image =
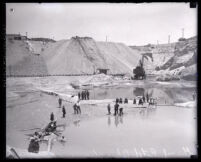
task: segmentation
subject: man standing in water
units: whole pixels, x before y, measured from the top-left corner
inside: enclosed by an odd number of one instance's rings
[[[81,110],[79,100],[77,103],[77,113],[80,113],[81,115]]]
[[[77,111],[77,107],[76,102],[73,106],[74,111],[74,115],[75,114],[79,113]]]
[[[89,91],[87,89],[86,94],[87,100],[89,100]]]
[[[79,91],[78,94],[78,99],[80,100],[81,95]]]
[[[111,111],[110,102],[107,106],[109,116],[111,114],[110,109]]]
[[[58,100],[59,106],[60,109],[62,104],[62,99],[61,100],[60,96]]]
[[[40,140],[38,136],[38,132],[35,132],[34,136],[30,138],[30,143],[28,147],[28,152],[37,153],[39,152],[39,146],[40,148],[39,143]]]
[[[84,92],[82,90],[81,95],[81,99],[84,100]]]
[[[62,108],[63,118],[65,118],[66,111],[64,105]]]
[[[119,105],[116,101],[116,104],[114,106],[114,115],[118,115],[118,111]]]
[[[54,121],[54,116],[53,111],[50,116],[50,121]]]
[[[146,96],[147,100],[147,104],[149,101],[149,97],[148,92]]]
[[[143,93],[143,97],[142,98],[144,104],[145,102],[145,95]]]
[[[136,99],[134,97],[133,104],[136,104]]]

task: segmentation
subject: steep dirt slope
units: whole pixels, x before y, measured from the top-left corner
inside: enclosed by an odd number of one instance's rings
[[[101,52],[107,60],[108,65],[111,70],[112,73],[132,73],[133,69],[138,64],[140,57],[141,57],[139,52],[137,50],[133,50],[129,48],[129,47],[122,43],[103,42],[97,42],[98,47],[99,47]]]
[[[33,75],[44,75],[48,74],[46,64],[42,56],[38,55],[36,55],[30,50],[30,46],[24,41],[10,40],[6,40],[6,75],[24,75],[28,76]]]
[[[191,77],[191,80],[195,80],[196,73],[197,55],[197,38],[196,36],[185,40],[174,43],[169,44],[155,45],[136,47],[138,46],[131,46],[132,49],[138,50],[141,54],[144,53],[148,52],[152,53],[153,61],[148,60],[144,60],[144,66],[147,71],[153,74],[162,75],[166,74],[179,76],[180,78],[189,80]],[[151,71],[148,70],[151,69]],[[189,70],[187,69],[190,68]]]
[[[69,40],[58,41],[44,51],[43,55],[47,63],[48,70],[50,74],[79,74],[83,73],[92,74],[96,71],[97,68],[108,68],[110,73],[132,73],[132,68],[135,67],[140,57],[140,56],[131,49],[123,44],[115,43],[97,42],[91,38],[87,37],[74,37]]]

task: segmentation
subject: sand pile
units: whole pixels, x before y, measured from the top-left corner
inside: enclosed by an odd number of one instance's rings
[[[99,68],[106,68],[110,69],[108,73],[123,73],[128,72],[132,73],[132,69],[136,66],[140,57],[135,51],[123,44],[117,43],[97,42],[91,38],[87,37],[74,37],[69,40],[64,40],[54,43],[51,47],[44,51],[44,57],[47,63],[48,70],[50,74],[93,74]]]

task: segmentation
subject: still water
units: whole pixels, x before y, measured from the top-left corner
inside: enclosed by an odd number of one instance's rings
[[[160,87],[160,88],[152,86],[153,87],[135,86],[123,86],[121,87],[120,86],[116,87],[95,88],[92,90],[90,90],[90,98],[93,99],[109,99],[120,98],[120,97],[124,99],[125,98],[131,99],[131,100],[137,96],[141,96],[145,95],[146,97],[147,93],[150,97],[158,98],[157,99],[158,104],[171,104],[185,102],[192,101],[193,99],[193,94],[196,89],[193,87],[182,87],[184,88],[178,87],[170,87],[172,86],[166,87]]]
[[[159,107],[156,109],[133,109],[127,110],[123,116],[108,115],[91,120],[83,121],[78,121],[75,125],[75,123],[66,128],[64,134],[67,138],[67,142],[63,143],[63,144],[55,142],[53,145],[52,150],[57,156],[64,157],[100,157],[105,156],[120,157],[188,157],[192,154],[196,154],[196,120],[195,118],[196,114],[194,109],[181,108],[175,107]]]

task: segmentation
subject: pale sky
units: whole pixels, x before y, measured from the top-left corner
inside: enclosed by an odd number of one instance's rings
[[[187,38],[197,35],[197,8],[190,8],[188,3],[144,3],[140,4],[130,3],[40,3],[6,3],[6,33],[9,34],[19,33],[23,35],[28,31],[28,37],[40,37],[53,38],[56,40],[69,39],[73,36],[87,36],[91,37],[97,41],[105,41],[107,36],[108,41],[115,42],[121,42],[127,45],[145,45],[149,43],[156,44],[157,40],[161,43],[168,43],[168,35],[170,35],[170,41],[173,42],[177,41],[182,35],[182,28],[184,28],[184,36]]]

